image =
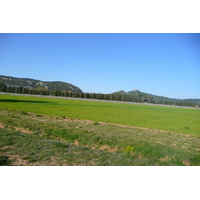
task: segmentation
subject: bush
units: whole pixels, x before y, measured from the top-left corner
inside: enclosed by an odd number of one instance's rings
[[[36,117],[43,117],[43,115],[39,114],[37,114]]]
[[[0,156],[0,166],[9,166],[11,163],[11,161],[10,161],[8,156]]]
[[[124,146],[124,152],[129,153],[133,151],[134,149],[134,148],[130,146],[126,146],[125,148]]]
[[[58,142],[54,144],[54,147],[63,148],[68,148],[69,146],[69,145],[64,143]]]
[[[25,111],[21,111],[21,115],[26,115],[29,114]]]
[[[95,125],[99,125],[99,122],[96,121],[92,124]]]
[[[57,129],[52,131],[52,135],[54,135],[60,137],[61,137],[68,140],[73,141],[78,138],[78,134],[72,133],[70,130],[66,129],[62,128],[64,129]]]

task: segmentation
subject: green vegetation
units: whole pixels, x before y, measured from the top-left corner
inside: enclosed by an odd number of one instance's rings
[[[138,90],[133,90],[128,92],[122,91],[116,92],[116,94],[122,94],[124,93],[130,95],[137,95],[142,97],[146,101],[150,103],[157,102],[155,103],[171,105],[188,106],[191,106],[200,105],[200,99],[179,99],[171,98],[160,96],[150,94],[142,92],[141,92]]]
[[[5,95],[0,95],[0,107],[15,110],[19,110],[25,112],[31,112],[39,114],[55,115],[60,116],[65,116],[73,118],[82,119],[93,120],[94,123],[101,122],[113,123],[118,124],[127,125],[151,129],[164,130],[164,131],[180,133],[199,136],[200,132],[200,111],[197,109],[188,109],[169,107],[163,107],[143,105],[123,104],[114,103],[94,102],[73,100],[55,99],[32,97],[28,97]]]
[[[20,111],[2,108],[0,112],[0,165],[38,165],[42,166],[55,165],[79,165],[83,166],[87,165],[112,166],[125,166],[129,165],[134,166],[163,166],[200,165],[200,157],[199,150],[200,138],[196,136],[192,136],[183,134],[176,134],[167,132],[134,128],[127,126],[116,125],[98,122],[98,125],[95,125],[94,121],[66,118],[64,120],[62,116],[47,115],[27,112],[25,116]]]
[[[130,146],[126,146],[125,148],[124,146],[124,152],[130,153],[131,152],[135,149],[134,148]]]
[[[33,79],[25,78],[19,78],[8,76],[4,76],[0,75],[0,91],[6,92],[19,93],[25,93],[38,94],[42,93],[46,95],[51,93],[53,90],[54,92],[53,93],[56,93],[56,91],[70,91],[76,93],[82,93],[82,90],[79,88],[69,83],[58,81],[52,81],[50,82]]]
[[[58,81],[50,82],[46,82],[38,80],[25,78],[18,78],[7,76],[0,76],[0,92],[16,93],[23,94],[54,96],[73,97],[77,98],[96,99],[107,100],[118,101],[131,102],[148,103],[159,104],[172,105],[181,106],[200,107],[200,99],[177,99],[154,95],[142,92],[138,90],[134,90],[127,92],[122,90],[115,92],[111,94],[93,93],[83,93],[81,89],[71,84],[63,82]]]

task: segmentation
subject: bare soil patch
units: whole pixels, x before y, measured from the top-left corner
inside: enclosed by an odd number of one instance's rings
[[[24,133],[31,134],[33,133],[27,129],[19,127],[14,127],[15,131],[16,130]]]
[[[167,156],[163,158],[158,159],[162,162],[166,162],[172,160],[169,156]]]
[[[183,163],[184,165],[189,166],[191,165],[190,161],[188,160],[184,160]]]
[[[17,131],[24,132],[22,133],[32,134],[32,132],[27,129],[19,127],[14,126],[16,127],[13,128]],[[0,128],[5,128],[5,125],[2,123],[0,123]]]
[[[5,128],[4,125],[5,124],[0,123],[0,128]]]

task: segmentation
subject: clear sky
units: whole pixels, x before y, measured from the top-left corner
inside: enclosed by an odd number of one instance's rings
[[[0,33],[0,75],[12,76],[22,78],[31,78],[46,81],[64,81],[75,85],[82,89],[84,92],[109,93],[115,92],[121,90],[129,91],[137,89],[143,92],[174,98],[200,98],[200,34],[166,33],[159,33],[155,34],[151,33],[90,33],[64,33],[58,34],[54,33],[34,34],[30,34],[12,33],[8,34]]]

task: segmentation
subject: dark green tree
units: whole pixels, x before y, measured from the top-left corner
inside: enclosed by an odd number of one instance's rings
[[[96,93],[92,93],[91,96],[92,99],[97,99],[97,94]]]
[[[3,92],[7,92],[7,86],[2,82],[0,82],[0,91]]]

